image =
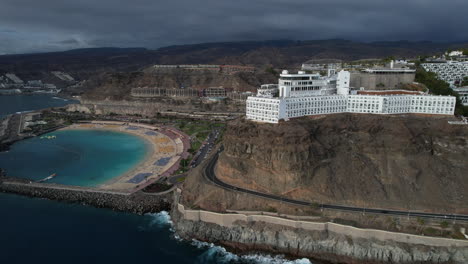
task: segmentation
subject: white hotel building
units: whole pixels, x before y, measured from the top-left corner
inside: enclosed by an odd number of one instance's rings
[[[454,115],[456,97],[449,96],[411,95],[407,94],[395,95],[368,95],[350,94],[349,82],[351,74],[347,71],[334,72],[330,70],[328,76],[324,77],[317,74],[310,74],[300,71],[296,74],[291,74],[286,71],[282,72],[278,84],[263,85],[258,91],[256,96],[250,96],[247,100],[246,117],[250,120],[269,123],[277,123],[281,120],[297,117],[338,113],[347,113],[398,114],[410,113]],[[279,96],[275,97],[276,92]]]

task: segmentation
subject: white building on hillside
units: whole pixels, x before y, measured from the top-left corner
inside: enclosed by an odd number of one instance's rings
[[[278,95],[278,84],[264,84],[258,89],[257,90],[257,96],[264,97],[270,97],[270,98],[279,96]]]
[[[318,115],[349,112],[354,113],[395,114],[413,113],[430,114],[453,115],[455,107],[455,96],[439,96],[404,94],[370,95],[350,94],[349,82],[350,74],[346,71],[341,71],[337,73],[330,71],[328,77],[323,77],[318,74],[307,74],[301,71],[296,74],[291,74],[284,70],[280,76],[278,87],[274,85],[263,86],[258,91],[257,95],[248,97],[246,105],[246,115],[247,119],[261,122],[274,123],[291,118],[312,115]],[[279,96],[274,96],[276,88]]]
[[[464,86],[466,87],[454,88],[452,89],[457,92],[460,96],[461,103],[466,106],[468,106],[468,86]]]
[[[468,61],[462,62],[449,61],[445,63],[423,63],[422,66],[425,70],[436,73],[437,77],[442,80],[448,83],[453,87],[455,83],[462,81],[465,76],[468,76]]]
[[[457,56],[461,56],[463,55],[463,51],[457,50],[449,52],[448,53],[447,55],[452,57]]]

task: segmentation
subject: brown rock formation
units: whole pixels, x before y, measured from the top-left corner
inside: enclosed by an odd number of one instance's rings
[[[276,125],[255,123],[239,119],[229,124],[224,139],[225,150],[220,157],[216,170],[219,178],[232,184],[269,193],[280,194],[297,199],[327,203],[373,207],[447,212],[468,213],[468,172],[468,126],[448,125],[446,117],[397,116],[364,115],[354,114],[339,114],[316,118],[300,118]]]
[[[172,69],[162,69],[154,70],[150,68],[143,72],[119,73],[107,73],[96,76],[87,81],[82,89],[86,91],[82,97],[86,99],[99,100],[108,99],[115,100],[130,99],[130,92],[132,88],[141,87],[175,88],[186,87],[186,88],[201,89],[211,87],[222,87],[238,91],[253,91],[263,83],[273,83],[277,82],[277,77],[270,73],[267,73],[263,70],[256,73],[238,73],[231,75],[224,74],[220,72],[204,70]]]

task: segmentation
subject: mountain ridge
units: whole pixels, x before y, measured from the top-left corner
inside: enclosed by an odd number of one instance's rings
[[[18,70],[23,71],[54,70],[83,71],[85,67],[92,71],[132,71],[139,70],[152,64],[216,64],[267,65],[278,67],[296,66],[309,59],[316,58],[332,58],[341,59],[346,61],[370,58],[381,58],[389,56],[412,57],[443,52],[448,48],[468,47],[468,42],[397,41],[362,42],[340,39],[318,40],[278,40],[223,42],[204,43],[167,46],[156,49],[107,47],[79,49],[57,52],[0,55],[0,73]]]

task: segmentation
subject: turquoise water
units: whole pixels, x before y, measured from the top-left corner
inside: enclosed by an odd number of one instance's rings
[[[211,264],[220,263],[232,264],[283,263],[310,263],[308,259],[288,261],[280,257],[257,255],[238,256],[228,252],[224,248],[195,241],[183,241],[177,238],[172,231],[169,215],[165,212],[143,216],[90,207],[82,205],[62,203],[43,199],[35,199],[0,193],[0,263],[15,264],[45,263],[49,264],[100,263],[126,264],[133,263]],[[8,175],[29,178],[40,179],[57,172],[54,182],[86,186],[96,186],[130,169],[143,158],[147,150],[144,140],[128,134],[105,131],[87,130],[70,130],[50,133],[57,137],[51,140],[34,138],[15,143],[9,152],[0,153],[0,167],[8,169]],[[56,100],[46,95],[28,96],[0,96],[0,116],[20,111],[33,110],[53,106]]]
[[[55,95],[43,94],[34,94],[32,95],[0,95],[0,118],[6,115],[24,111],[29,111],[52,107],[59,107],[67,105],[67,104],[76,103],[76,101],[56,97]]]
[[[149,149],[145,140],[130,134],[118,132],[99,130],[64,130],[46,134],[41,137],[53,136],[57,138],[51,139],[36,137],[20,141],[12,145],[10,151],[0,153],[0,167],[6,169],[8,176],[40,180],[54,173],[58,175],[49,182],[72,185],[87,186],[96,186],[124,173],[143,160]]]

